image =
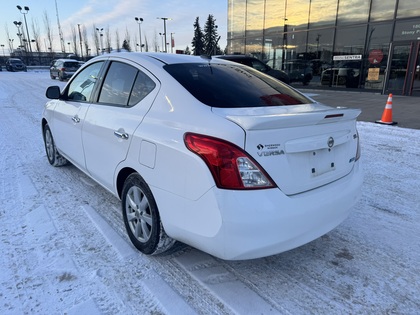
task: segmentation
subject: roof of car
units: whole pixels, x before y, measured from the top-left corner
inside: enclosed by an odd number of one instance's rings
[[[73,59],[65,59],[65,58],[63,59],[62,58],[54,60],[54,63],[58,61],[63,62],[74,62],[78,63],[80,61]]]
[[[258,59],[252,56],[242,55],[217,55],[219,56],[214,56],[217,58],[231,60],[250,59]]]
[[[139,61],[147,59],[152,62],[160,62],[164,64],[169,64],[192,63],[198,63],[211,62],[212,58],[205,56],[197,56],[181,54],[175,54],[148,52],[121,52],[117,53],[113,53],[99,56],[102,57],[115,57],[124,58],[135,61]],[[220,58],[217,62],[221,62]]]

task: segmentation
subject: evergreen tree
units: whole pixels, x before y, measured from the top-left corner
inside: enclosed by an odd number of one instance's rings
[[[192,47],[193,55],[201,55],[205,53],[204,44],[204,35],[200,26],[199,21],[199,17],[197,17],[193,26],[194,26],[194,37],[192,41]]]
[[[126,39],[124,39],[122,46],[122,48],[129,52],[131,51],[131,48],[128,40]]]
[[[189,46],[187,46],[184,52],[186,55],[191,55],[191,52]]]
[[[204,30],[204,53],[211,56],[212,55],[217,55],[222,54],[222,52],[219,45],[218,44],[219,36],[217,32],[217,26],[215,23],[216,20],[214,19],[213,15],[210,14],[206,22]]]

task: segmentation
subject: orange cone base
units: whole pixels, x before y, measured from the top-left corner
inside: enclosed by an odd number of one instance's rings
[[[376,122],[375,120],[375,123],[387,125],[395,125],[399,123],[395,122],[385,122],[381,120],[377,120]]]

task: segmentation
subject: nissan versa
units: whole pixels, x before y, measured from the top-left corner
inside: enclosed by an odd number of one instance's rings
[[[332,230],[346,218],[360,195],[363,177],[360,162],[359,138],[355,122],[361,110],[326,106],[312,100],[284,83],[247,66],[216,58],[157,53],[117,53],[94,58],[81,67],[62,90],[56,86],[47,88],[46,95],[50,100],[43,111],[42,129],[47,157],[51,165],[60,166],[70,162],[121,200],[123,218],[128,235],[135,247],[145,254],[157,254],[169,249],[177,240],[223,259],[249,259],[276,254],[305,244]]]

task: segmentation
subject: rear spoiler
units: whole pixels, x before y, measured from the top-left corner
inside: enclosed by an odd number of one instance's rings
[[[284,128],[324,124],[342,121],[356,120],[361,113],[361,109],[339,108],[333,108],[317,110],[313,108],[302,111],[289,111],[279,110],[277,113],[270,109],[270,113],[258,114],[260,110],[252,111],[249,107],[248,109],[242,108],[242,114],[236,109],[218,109],[217,110],[213,109],[216,114],[223,116],[247,130],[275,129]],[[301,109],[306,105],[300,105]]]

